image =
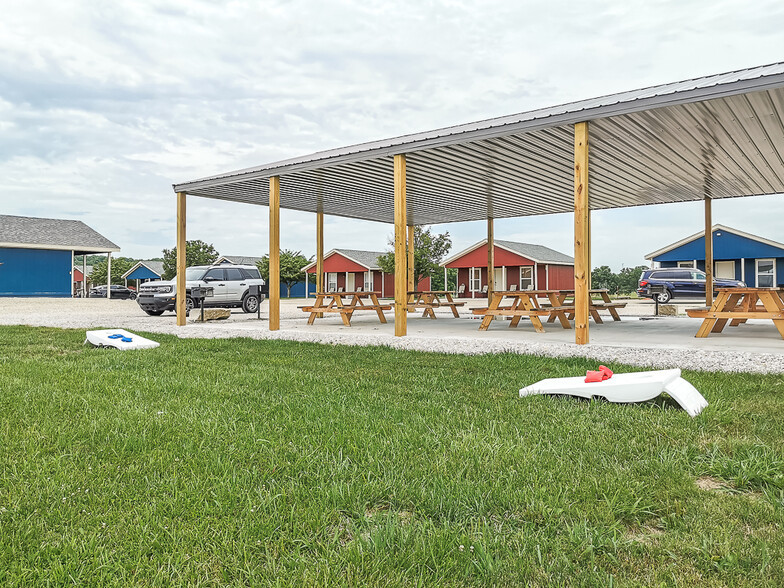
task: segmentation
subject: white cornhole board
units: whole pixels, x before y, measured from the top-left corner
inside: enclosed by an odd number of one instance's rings
[[[105,330],[86,331],[86,341],[97,347],[112,347],[120,350],[143,349],[149,349],[158,347],[159,343],[145,338],[122,329],[109,329]],[[112,339],[108,337],[115,334],[120,334],[124,337],[133,339],[129,342],[123,342],[120,338]]]
[[[699,414],[708,404],[704,397],[688,382],[680,376],[680,369],[614,374],[609,379],[599,382],[585,383],[585,376],[566,378],[553,378],[543,380],[519,390],[520,397],[538,394],[561,394],[586,398],[601,397],[613,403],[631,403],[648,401],[665,392],[677,402],[693,417]]]

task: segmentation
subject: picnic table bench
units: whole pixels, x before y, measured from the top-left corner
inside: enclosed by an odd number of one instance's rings
[[[378,299],[379,292],[369,291],[353,291],[351,292],[317,292],[315,302],[311,305],[299,306],[303,311],[309,313],[308,325],[314,324],[315,319],[323,317],[323,313],[339,313],[345,326],[351,326],[351,319],[355,311],[375,311],[381,323],[387,323],[383,311],[392,309],[391,305],[381,304]],[[351,297],[348,303],[344,303],[343,297]],[[370,304],[365,304],[365,299],[369,299]]]
[[[441,307],[449,307],[455,318],[459,318],[459,314],[457,310],[457,306],[463,306],[466,302],[455,302],[452,297],[452,292],[444,290],[445,291],[408,291],[407,310],[412,311],[419,309],[424,309],[422,318],[429,317],[436,320],[434,309]]]
[[[706,337],[711,333],[721,333],[729,320],[731,326],[736,327],[744,323],[749,319],[768,319],[772,320],[780,334],[784,339],[784,288],[718,288],[716,297],[711,307],[692,309],[687,309],[686,313],[693,318],[702,318],[703,321],[695,337],[700,338]]]

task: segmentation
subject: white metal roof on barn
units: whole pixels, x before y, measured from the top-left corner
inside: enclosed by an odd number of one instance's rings
[[[280,175],[280,207],[385,222],[393,221],[393,154],[407,154],[407,223],[416,225],[568,212],[573,211],[574,122],[590,121],[590,209],[602,209],[661,203],[779,193],[784,192],[784,62],[637,90],[416,134],[335,149],[174,185],[174,191],[205,197],[268,205],[269,176]]]

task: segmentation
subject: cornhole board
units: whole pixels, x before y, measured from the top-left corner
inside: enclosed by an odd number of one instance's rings
[[[149,349],[158,347],[159,343],[134,334],[122,329],[108,329],[102,330],[86,331],[86,341],[97,347],[112,347],[120,350],[143,349]],[[131,338],[130,342],[123,341],[119,338],[111,338],[109,336],[119,334],[126,338]]]
[[[693,417],[699,414],[708,404],[704,397],[689,382],[682,378],[680,369],[614,374],[610,378],[600,382],[585,383],[585,376],[566,378],[556,378],[546,379],[521,389],[519,393],[521,397],[539,394],[568,395],[589,399],[599,397],[615,403],[632,403],[648,401],[665,392],[685,409],[688,414]]]

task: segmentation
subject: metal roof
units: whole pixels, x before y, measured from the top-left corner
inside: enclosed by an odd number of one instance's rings
[[[722,224],[714,224],[711,229],[711,233],[718,231],[723,231],[780,249],[784,249],[784,244],[748,233]],[[646,255],[644,258],[650,260],[682,246],[686,244],[705,237],[705,231],[703,230],[664,247]]]
[[[569,265],[574,265],[574,258],[542,245],[516,242],[496,239],[493,244],[497,248],[502,248],[522,256],[538,264]],[[451,263],[482,246],[487,245],[487,239],[484,239],[457,253],[442,261],[439,265],[445,266]]]
[[[370,251],[347,249],[333,249],[323,256],[325,260],[333,254],[338,254],[370,270],[379,270],[381,269],[377,262],[378,257],[386,254],[383,252]],[[302,268],[304,272],[316,266],[316,262],[314,261]]]
[[[0,247],[59,250],[71,250],[77,253],[98,253],[119,252],[121,248],[82,222],[77,220],[54,219],[16,216],[0,215]]]
[[[332,150],[174,185],[174,190],[198,196],[267,205],[270,175],[281,176],[281,207],[384,222],[393,222],[393,154],[407,154],[407,223],[416,225],[568,212],[573,211],[573,181],[574,123],[590,120],[590,207],[600,209],[702,199],[706,195],[716,198],[784,193],[784,62],[641,89],[508,116]]]

